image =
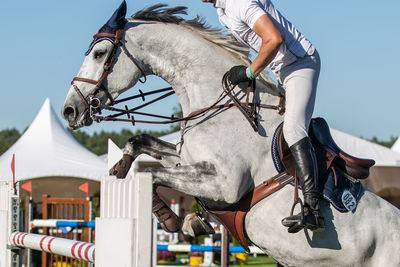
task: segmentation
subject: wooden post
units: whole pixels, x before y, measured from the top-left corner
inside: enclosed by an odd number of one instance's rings
[[[229,265],[229,233],[226,228],[222,225],[221,226],[221,267],[228,267]]]
[[[62,219],[69,220],[67,219],[88,221],[90,218],[90,198],[63,198],[51,197],[47,195],[43,195],[42,198],[43,205],[42,210],[42,219]],[[45,227],[43,229],[43,234],[85,242],[89,242],[91,230],[90,228],[82,228],[82,235],[75,232],[64,234],[56,232],[57,233],[48,233],[49,229],[59,231],[54,227],[49,228]],[[77,264],[77,260],[73,258],[65,258],[65,257],[53,254],[48,255],[46,252],[42,252],[42,267],[46,267],[49,266],[47,262],[49,258],[52,265],[59,262],[68,262],[71,266]],[[89,264],[86,262],[82,262],[83,266],[87,267]]]

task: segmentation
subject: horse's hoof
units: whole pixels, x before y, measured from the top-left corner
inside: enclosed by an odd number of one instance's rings
[[[110,169],[109,174],[117,177],[118,178],[125,178],[131,166],[134,159],[133,157],[127,154],[124,154],[121,160],[118,162]]]
[[[216,233],[215,232],[213,228],[208,221],[201,217],[199,214],[195,213],[191,213],[185,217],[182,228],[182,232],[187,235],[189,235],[193,237],[201,235],[212,234]]]

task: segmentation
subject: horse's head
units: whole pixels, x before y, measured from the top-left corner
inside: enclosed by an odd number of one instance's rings
[[[63,107],[62,112],[63,117],[67,120],[70,127],[74,129],[90,125],[93,121],[92,115],[100,110],[102,106],[112,104],[115,98],[119,96],[122,92],[134,86],[139,79],[146,74],[141,67],[142,63],[133,58],[125,48],[123,38],[126,21],[125,17],[126,13],[126,2],[124,1],[104,26],[99,30],[85,55],[86,56],[80,69],[77,76],[73,80]],[[126,69],[127,64],[132,64],[132,68]]]

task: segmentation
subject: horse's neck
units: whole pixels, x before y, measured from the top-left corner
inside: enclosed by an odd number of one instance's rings
[[[221,85],[221,78],[226,71],[234,65],[241,64],[238,60],[231,56],[226,51],[212,43],[204,39],[199,35],[181,26],[172,24],[143,23],[127,31],[128,45],[131,42],[141,49],[140,54],[133,51],[146,65],[150,72],[162,78],[170,84],[175,90],[181,103],[184,113],[188,113],[213,104],[222,92]]]

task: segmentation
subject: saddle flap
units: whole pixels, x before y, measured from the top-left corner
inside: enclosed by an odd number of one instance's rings
[[[295,168],[295,161],[285,140],[283,134],[283,124],[281,124],[276,131],[277,139],[277,148],[280,160],[283,166],[288,173],[294,177],[295,177],[296,173]],[[317,146],[314,146],[315,154],[316,154],[319,173],[319,176],[323,175],[330,167],[337,155],[331,150]]]
[[[213,211],[207,210],[211,215],[226,227],[231,234],[240,244],[246,251],[246,252],[250,253],[250,251],[246,241],[246,236],[244,224],[246,215],[249,210],[260,201],[268,196],[284,187],[290,180],[286,180],[282,183],[271,177],[270,179],[257,186],[255,189],[248,193],[236,204],[229,208],[229,210],[217,211]],[[285,178],[287,179],[287,175],[280,175],[280,179]]]
[[[278,127],[276,131],[277,141],[277,146],[279,157],[284,168],[288,173],[294,177],[295,177],[295,163],[294,159],[291,154],[290,150],[287,143],[286,142],[283,135],[283,123],[278,126]]]

